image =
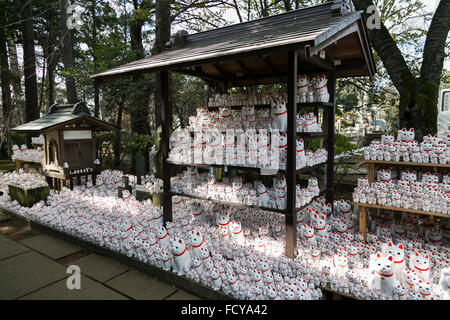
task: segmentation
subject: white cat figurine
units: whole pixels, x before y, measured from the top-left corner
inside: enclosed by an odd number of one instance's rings
[[[173,270],[178,276],[182,276],[186,274],[192,267],[192,261],[190,253],[186,246],[184,242],[181,238],[175,236],[171,242],[171,251],[173,255]]]
[[[329,102],[330,98],[327,87],[327,80],[324,74],[323,73],[320,77],[316,77],[314,83],[314,93],[316,101],[317,102]]]
[[[275,102],[272,108],[272,128],[277,129],[281,132],[286,132],[287,130],[287,109],[286,104],[284,100],[280,101],[282,102]]]
[[[441,299],[448,300],[450,300],[450,266],[446,268],[442,269],[440,275],[440,279],[439,284],[441,292],[440,293]]]
[[[402,280],[402,273],[406,265],[404,259],[404,248],[402,243],[399,243],[396,247],[392,242],[388,242],[386,245],[382,246],[382,252],[385,257],[391,256],[393,257],[394,271],[397,281],[401,282]]]
[[[370,261],[370,265],[369,269],[372,273],[372,279],[370,285],[371,289],[379,290],[384,295],[389,297],[393,295],[393,291],[396,286],[396,279],[394,275],[393,259],[392,256],[384,257],[379,251],[375,256],[371,256]]]

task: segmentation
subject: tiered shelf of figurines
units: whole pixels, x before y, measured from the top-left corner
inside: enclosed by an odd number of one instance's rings
[[[332,178],[334,151],[322,147],[315,151],[305,150],[307,140],[312,139],[325,140],[326,145],[334,145],[334,105],[327,88],[327,79],[323,74],[310,79],[307,75],[297,75],[296,108],[298,112],[296,116],[295,133],[296,158],[292,168],[289,163],[287,151],[289,138],[287,92],[271,92],[267,94],[218,94],[209,98],[207,107],[198,107],[196,115],[189,118],[189,127],[176,130],[172,133],[167,163],[173,166],[187,167],[187,171],[171,179],[171,196],[211,201],[231,210],[235,207],[250,207],[265,212],[270,212],[288,216],[289,206],[287,194],[289,175],[294,184],[293,189],[296,193],[295,212],[304,209],[316,199],[325,195],[328,201],[332,202]],[[220,168],[228,175],[222,179],[217,179],[213,172],[202,173],[197,170],[211,168]],[[296,184],[297,175],[301,173],[310,176],[307,187]],[[256,171],[256,179],[244,183],[240,174]],[[286,247],[296,248],[297,236],[286,237]],[[324,186],[319,187],[318,178],[313,176],[321,169],[326,169],[318,174],[326,175]],[[259,179],[263,176],[273,176],[273,186],[266,185]],[[323,95],[313,94],[313,87],[321,88]],[[306,82],[308,90],[301,90]],[[292,233],[296,233],[296,227],[291,225],[294,229]],[[320,118],[324,119],[321,124]]]
[[[365,148],[364,161],[368,166],[368,174],[366,178],[360,178],[353,195],[354,200],[353,204],[359,207],[359,231],[366,237],[368,228],[367,217],[370,209],[377,209],[386,212],[398,212],[435,217],[446,218],[450,217],[450,141],[449,137],[441,139],[437,136],[427,135],[420,144],[414,139],[414,129],[401,129],[396,140],[393,134],[384,134],[380,140],[373,140],[371,145]],[[439,228],[436,224],[434,228]]]
[[[33,149],[29,149],[25,143],[19,147],[18,145],[14,145],[12,148],[13,153],[12,158],[16,165],[16,170],[18,171],[23,163],[37,163],[42,164],[44,157],[44,152],[42,148],[44,143],[43,136],[37,137],[32,137],[32,143]]]

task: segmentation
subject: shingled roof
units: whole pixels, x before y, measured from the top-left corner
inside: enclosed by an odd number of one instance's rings
[[[336,65],[337,76],[372,76],[376,70],[368,39],[363,11],[348,12],[348,1],[335,1],[268,17],[191,35],[177,34],[172,42],[172,46],[164,52],[97,74],[92,77],[97,82],[129,75],[167,70],[198,76],[206,80],[228,81],[244,85],[247,79],[257,79],[261,81],[265,78],[278,78],[287,72],[287,50],[299,49],[300,62],[299,67],[308,71],[314,67],[308,64],[304,52],[307,45],[309,55],[314,55],[327,47]],[[272,71],[268,75],[267,70]]]
[[[83,122],[90,124],[96,127],[100,130],[116,130],[117,127],[104,121],[90,115],[90,111],[83,102],[80,102],[75,104],[56,104],[50,107],[46,115],[38,119],[21,125],[11,129],[13,131],[19,132],[38,133],[49,131],[57,128],[58,127],[62,127],[76,123]]]

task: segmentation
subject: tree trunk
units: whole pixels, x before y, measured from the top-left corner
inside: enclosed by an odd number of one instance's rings
[[[441,78],[445,55],[445,45],[450,26],[450,0],[441,0],[432,19],[428,32],[424,48],[423,59],[421,70],[421,78],[429,81],[439,86]]]
[[[68,72],[69,74],[65,76],[66,87],[66,91],[68,103],[75,103],[79,101],[77,96],[76,83],[74,77],[70,73],[74,64],[73,53],[73,47],[72,32],[67,27],[67,21],[68,17],[66,12],[67,4],[67,0],[59,0],[60,14],[61,40],[62,47],[61,49],[62,55],[62,59],[64,66],[65,72]]]
[[[13,95],[15,99],[22,99],[23,93],[22,87],[21,84],[21,71],[19,68],[16,45],[11,39],[8,39],[7,43],[8,47],[8,52],[10,71],[11,80],[13,91]]]
[[[56,51],[57,45],[57,33],[56,29],[59,24],[57,17],[58,11],[54,7],[46,13],[46,17],[47,45],[44,49],[44,55],[47,50],[46,56],[47,56],[46,62],[47,74],[47,82],[48,82],[46,94],[47,98],[47,109],[55,103],[55,72],[58,62]]]
[[[137,89],[134,95],[134,100],[132,105],[130,108],[130,119],[132,131],[133,133],[150,134],[149,119],[149,104],[150,94],[148,84],[143,82],[143,76],[133,76],[133,83],[137,84]],[[143,20],[136,18],[131,20],[130,29],[130,35],[131,45],[136,61],[145,57],[143,44],[142,43],[142,30]],[[133,1],[135,11],[142,9],[136,0]]]
[[[438,95],[439,87],[430,81],[419,78],[417,78],[404,84],[401,89],[399,109],[399,122],[400,128],[414,128],[415,132],[416,140],[421,140],[423,136],[429,133],[434,134],[437,132],[437,115]]]
[[[32,7],[32,0],[21,0],[22,8],[21,12],[23,40],[23,59],[25,83],[25,104],[26,108],[25,115],[25,121],[28,122],[39,118],[39,114],[37,94],[36,64],[34,41]]]
[[[97,26],[96,5],[96,1],[98,0],[92,0],[91,11],[92,19],[93,23],[92,30],[92,42],[93,62],[93,66],[94,74],[98,73],[97,72],[97,38]],[[98,118],[99,116],[99,86],[96,84],[94,84],[94,116]]]
[[[56,65],[53,61],[57,60],[53,57],[51,57],[46,61],[47,65],[47,76],[48,80],[47,95],[47,106],[49,107],[55,103],[55,98],[54,94],[55,90],[55,77],[54,73],[56,66]]]
[[[170,41],[171,30],[171,26],[170,5],[169,0],[162,0],[156,2],[156,15],[155,38],[155,42],[154,51],[157,53],[164,51],[166,48],[166,42]],[[161,81],[159,81],[161,75],[157,71],[155,78],[155,127],[158,128],[161,124],[161,117],[160,94],[161,90],[160,85]],[[171,81],[170,72],[169,75],[169,86],[170,88]],[[169,97],[170,99],[170,92]]]
[[[114,164],[117,169],[120,167],[121,143],[121,131],[119,128],[116,133],[116,138],[114,142]],[[123,111],[124,107],[124,99],[120,99],[119,103],[118,114],[116,123],[117,127],[121,127]]]
[[[5,29],[0,25],[0,75],[2,96],[3,124],[4,129],[8,129],[10,117],[11,107],[11,101],[10,78],[10,74],[8,61],[7,44],[5,33]]]
[[[399,122],[400,128],[415,128],[416,140],[421,140],[424,134],[435,134],[437,131],[437,110],[439,83],[441,78],[444,56],[445,43],[449,29],[450,4],[450,0],[441,0],[435,13],[428,31],[424,49],[423,59],[420,78],[414,77],[399,49],[383,23],[380,29],[369,29],[368,31],[372,45],[380,57],[393,83],[400,95],[399,112]],[[366,11],[368,6],[374,5],[372,0],[353,0],[356,9]]]
[[[10,71],[11,80],[13,92],[13,106],[11,111],[17,111],[17,120],[20,124],[24,122],[23,115],[23,92],[21,82],[22,71],[20,70],[18,61],[16,45],[11,39],[8,39],[8,51]],[[14,116],[11,113],[11,123],[13,123]]]
[[[3,124],[1,140],[1,154],[8,155],[9,148],[8,146],[10,133],[11,113],[11,108],[12,104],[11,101],[10,78],[10,74],[8,61],[7,44],[4,27],[0,25],[0,76],[2,96],[2,110]]]

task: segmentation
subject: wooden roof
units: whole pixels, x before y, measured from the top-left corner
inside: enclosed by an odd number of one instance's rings
[[[369,43],[363,11],[349,12],[346,8],[348,1],[335,1],[319,5],[208,31],[190,35],[176,34],[170,48],[164,52],[91,76],[95,81],[105,81],[124,76],[165,70],[169,70],[200,77],[207,81],[218,81],[227,82],[231,86],[280,82],[287,76],[287,50],[298,50],[300,72],[316,72],[323,71],[318,66],[326,62],[317,54],[325,48],[339,77],[358,76],[372,76],[376,71],[372,53]],[[313,65],[311,61],[318,62]]]
[[[66,104],[60,105],[56,104],[50,107],[46,115],[38,119],[21,125],[11,129],[13,131],[26,133],[39,133],[46,132],[70,125],[82,123],[88,124],[92,126],[97,130],[118,130],[116,126],[94,117],[90,115],[90,111],[83,102],[81,102],[74,104]]]

